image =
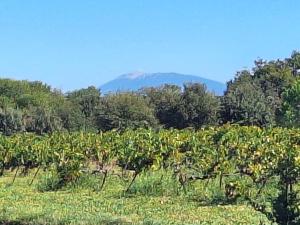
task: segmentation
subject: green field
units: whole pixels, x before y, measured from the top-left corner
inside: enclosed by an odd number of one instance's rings
[[[241,203],[236,205],[221,205],[221,201],[217,202],[221,197],[219,193],[216,193],[216,189],[210,190],[206,190],[206,194],[204,194],[203,186],[199,185],[189,189],[185,195],[182,190],[178,189],[178,193],[174,192],[176,184],[170,189],[165,187],[172,187],[171,180],[166,176],[159,184],[156,178],[151,178],[145,174],[138,178],[135,184],[132,188],[132,194],[124,194],[123,190],[129,184],[114,176],[109,178],[105,188],[101,191],[93,190],[95,184],[101,181],[94,176],[90,176],[72,185],[55,192],[39,192],[37,187],[38,183],[41,183],[45,174],[41,174],[36,182],[31,186],[28,185],[33,175],[22,177],[17,177],[13,185],[10,185],[13,179],[14,173],[6,173],[6,175],[0,179],[0,216],[1,224],[217,224],[269,224],[263,215],[255,211],[251,207]],[[209,202],[204,199],[210,200],[216,197],[216,202]],[[214,189],[213,184],[209,185]]]

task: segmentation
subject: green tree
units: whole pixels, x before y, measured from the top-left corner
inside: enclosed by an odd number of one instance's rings
[[[29,109],[24,116],[23,122],[26,130],[30,132],[35,132],[39,134],[48,133],[63,129],[61,118],[56,114],[53,108],[50,108],[46,106],[41,106],[37,107],[34,107]]]
[[[296,77],[293,74],[293,69],[288,61],[289,60],[282,60],[270,61],[268,62],[260,60],[255,62],[256,67],[252,69],[254,70],[253,76],[253,80],[259,84],[265,96],[269,101],[270,108],[272,107],[277,119],[280,118],[280,111],[282,107],[282,95],[283,91],[293,83]]]
[[[182,128],[187,127],[193,127],[198,129],[205,125],[212,125],[218,123],[218,114],[220,106],[218,98],[211,93],[207,91],[206,86],[202,84],[198,83],[190,83],[184,85],[184,90],[182,94],[182,105],[180,110],[182,114],[184,119],[184,123]]]
[[[277,60],[269,61],[259,60],[255,61],[255,65],[251,72],[249,71],[244,71],[238,72],[236,78],[228,83],[227,90],[222,102],[222,118],[223,122],[231,122],[245,124],[253,124],[261,126],[266,126],[270,124],[280,124],[283,117],[281,111],[283,102],[282,95],[285,89],[289,87],[294,82],[300,68],[300,56],[299,52],[293,52],[291,56],[284,60]]]
[[[84,122],[83,126],[85,130],[92,130],[96,129],[95,117],[95,113],[96,113],[100,105],[101,100],[100,102],[101,97],[100,96],[100,92],[96,87],[92,86],[89,87],[85,89],[83,89],[78,90],[68,93],[67,94],[67,99],[72,102],[75,106],[79,108],[84,117],[83,118],[83,122]],[[78,114],[75,116],[80,117]]]
[[[0,108],[0,132],[5,135],[10,135],[14,133],[19,132],[24,130],[22,118],[23,116],[21,111],[11,108]]]
[[[228,122],[241,124],[244,125],[255,125],[262,126],[267,125],[274,124],[275,120],[275,112],[272,106],[273,99],[266,97],[259,83],[253,79],[253,76],[247,71],[241,71],[237,76],[234,81],[229,82],[224,96],[222,99],[222,119],[224,123]]]
[[[293,51],[291,57],[286,59],[286,61],[290,68],[292,68],[293,72],[294,77],[295,75],[299,75],[300,63],[300,52],[298,51]]]
[[[102,98],[102,103],[97,115],[98,127],[102,130],[110,130],[115,128],[122,129],[128,128],[147,127],[151,127],[156,125],[157,123],[156,119],[154,115],[154,109],[150,105],[149,101],[145,97],[133,92],[126,92],[122,93],[111,94],[106,96]]]
[[[21,123],[23,128],[27,131],[35,132],[39,133],[50,132],[57,129],[61,129],[62,125],[62,119],[58,113],[58,109],[63,106],[66,102],[64,95],[59,90],[51,89],[51,87],[38,81],[33,82],[25,81],[19,81],[7,79],[0,79],[0,106],[2,109],[2,118],[7,118],[5,119],[16,117],[16,113],[12,114],[11,112],[18,112],[17,115],[22,115],[19,123]],[[1,129],[7,129],[3,126],[7,124],[2,122]]]
[[[282,124],[287,126],[294,127],[299,127],[300,125],[300,79],[298,79],[294,84],[283,93],[283,102],[282,111],[283,117],[281,121]]]
[[[161,125],[162,125],[166,128],[179,128],[184,126],[184,120],[183,116],[181,112],[182,104],[182,95],[181,88],[175,85],[170,85],[166,84],[166,85],[157,88],[151,87],[153,88],[146,88],[141,90],[140,92],[148,97],[150,102],[153,106],[155,111],[155,115]]]

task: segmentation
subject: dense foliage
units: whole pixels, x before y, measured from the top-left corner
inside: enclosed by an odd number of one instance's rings
[[[286,126],[295,127],[299,127],[300,125],[300,98],[300,80],[298,79],[292,86],[283,93],[283,117],[282,121]]]
[[[136,93],[117,93],[102,97],[101,107],[98,111],[97,118],[97,124],[100,129],[105,131],[115,129],[135,128],[144,127],[144,128],[157,126],[157,121],[154,115],[154,111],[149,102],[146,98]]]
[[[270,62],[259,60],[255,62],[255,67],[250,71],[244,71],[238,72],[236,78],[228,83],[227,89],[223,98],[222,105],[223,105],[222,118],[225,122],[231,122],[246,125],[256,125],[260,126],[281,125],[282,123],[282,112],[283,102],[282,93],[294,83],[297,77],[299,69],[299,52],[294,52],[290,58],[283,60],[270,61]]]
[[[34,178],[41,169],[50,171],[58,176],[54,189],[60,188],[66,184],[75,181],[85,172],[105,174],[101,188],[105,187],[105,180],[113,167],[118,166],[125,171],[133,171],[132,179],[126,191],[129,191],[137,176],[150,169],[155,170],[159,169],[172,170],[177,181],[181,184],[184,190],[190,182],[220,178],[220,184],[223,188],[229,202],[233,202],[239,197],[244,197],[258,210],[266,214],[272,220],[282,224],[299,224],[299,205],[297,193],[298,183],[300,176],[300,131],[296,129],[289,129],[279,128],[273,129],[254,127],[224,126],[217,128],[210,128],[196,132],[189,130],[163,130],[155,131],[147,129],[129,130],[120,133],[113,131],[99,134],[87,133],[55,133],[44,136],[38,136],[30,134],[19,134],[8,137],[1,135],[0,169],[1,173],[9,169],[16,169],[16,174],[21,170],[24,175],[29,169],[37,168]],[[267,183],[274,181],[277,180],[278,196],[273,197],[272,206],[270,210],[258,200]],[[238,175],[248,179],[248,185],[244,186],[241,178],[234,182],[224,183],[224,177],[234,177]]]

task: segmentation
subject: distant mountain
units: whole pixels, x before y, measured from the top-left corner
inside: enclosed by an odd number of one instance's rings
[[[165,84],[173,84],[182,87],[184,83],[188,83],[190,82],[197,83],[201,83],[205,84],[208,90],[215,93],[217,95],[223,95],[226,88],[226,85],[220,82],[203,78],[198,76],[181,74],[175,73],[151,73],[133,72],[135,73],[124,74],[113,80],[100,86],[101,92],[105,94],[110,92],[123,91],[135,91],[141,88],[146,87],[158,87]]]

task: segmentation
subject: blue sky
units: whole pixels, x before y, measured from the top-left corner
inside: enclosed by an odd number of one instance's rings
[[[259,57],[265,59],[287,58],[293,50],[300,50],[300,1],[294,0],[152,0],[0,0],[0,76],[18,79],[41,80],[65,91],[85,87],[92,85],[98,86],[122,74],[137,70],[148,72],[174,72],[197,75],[224,82],[234,77],[236,71],[253,66],[253,61]]]

